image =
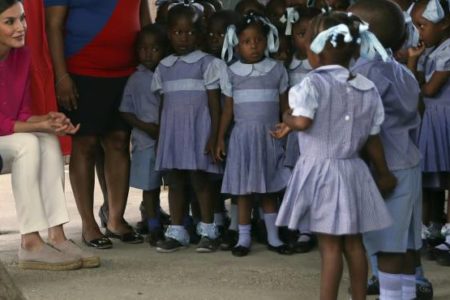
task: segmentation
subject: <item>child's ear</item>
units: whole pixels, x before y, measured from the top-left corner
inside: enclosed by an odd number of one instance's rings
[[[448,31],[450,28],[450,14],[446,16],[444,20],[441,21],[441,27],[442,31]]]

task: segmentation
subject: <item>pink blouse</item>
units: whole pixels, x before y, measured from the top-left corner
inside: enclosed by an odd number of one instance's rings
[[[29,50],[25,48],[21,48],[17,49],[11,49],[7,57],[2,61],[0,61],[0,136],[7,135],[14,133],[14,123],[17,121],[26,121],[32,116],[31,109],[30,76],[30,66],[31,62]]]

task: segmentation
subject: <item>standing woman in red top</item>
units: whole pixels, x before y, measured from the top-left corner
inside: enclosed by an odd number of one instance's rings
[[[129,160],[129,143],[130,129],[119,113],[118,109],[127,79],[134,71],[136,66],[134,43],[141,26],[149,21],[147,1],[142,0],[45,0],[47,36],[54,67],[56,96],[61,110],[68,115],[74,124],[81,124],[80,130],[73,137],[69,171],[72,187],[82,222],[82,237],[87,245],[101,249],[112,248],[111,238],[116,238],[128,243],[141,243],[144,239],[132,230],[123,217],[128,196]],[[93,206],[95,158],[99,143],[103,149],[105,159],[104,168],[108,197],[109,212],[105,236],[94,219]]]

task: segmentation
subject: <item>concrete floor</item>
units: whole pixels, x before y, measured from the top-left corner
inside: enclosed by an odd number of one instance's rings
[[[171,254],[160,254],[146,244],[132,245],[115,242],[112,250],[96,250],[102,258],[102,267],[95,269],[85,269],[67,272],[26,271],[18,269],[16,256],[19,243],[19,235],[9,175],[1,175],[0,180],[0,258],[13,279],[28,299],[68,299],[194,299],[198,300],[205,299],[318,299],[320,268],[319,256],[317,250],[304,255],[281,256],[268,251],[261,245],[255,244],[250,255],[245,258],[235,258],[228,252],[220,252],[209,254],[197,254],[194,247]],[[441,267],[432,262],[425,262],[426,271],[435,288],[435,299],[450,299],[450,268]],[[70,185],[66,179],[67,204],[72,220],[65,228],[69,237],[80,244],[81,224],[77,211]],[[140,191],[131,189],[126,214],[128,222],[134,223],[139,220],[138,208],[141,196]],[[342,282],[339,299],[350,299],[346,292],[349,285],[348,276],[345,272]],[[101,193],[96,188],[95,197],[96,212],[102,201]],[[167,207],[166,193],[164,191],[162,205]]]

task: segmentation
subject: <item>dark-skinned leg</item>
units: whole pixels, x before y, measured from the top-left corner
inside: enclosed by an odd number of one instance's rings
[[[185,171],[172,170],[169,174],[169,209],[171,217],[171,225],[183,225],[183,220],[185,215],[186,209],[185,193],[186,175]]]
[[[361,235],[349,235],[344,237],[344,255],[346,259],[350,275],[351,287],[351,291],[352,299],[355,300],[362,299],[360,300],[366,299],[366,295],[367,287],[366,287],[368,268],[366,255]]]
[[[78,210],[82,221],[82,236],[88,241],[103,237],[103,236],[95,220],[93,210],[93,200],[95,177],[95,158],[98,145],[98,138],[95,136],[74,136],[72,140],[72,149],[69,170],[70,180]]]
[[[130,157],[129,150],[129,132],[125,131],[114,131],[105,134],[101,139],[105,155],[105,177],[107,186],[109,206],[108,223],[107,228],[113,232],[119,234],[130,232],[130,228],[124,219],[124,214],[126,206],[129,188]]]
[[[339,284],[342,276],[343,268],[343,260],[344,242],[342,237],[323,234],[318,234],[319,247],[321,258],[321,273],[320,296],[320,300],[334,300],[338,298]]]
[[[108,207],[108,196],[105,176],[104,167],[105,169],[104,162],[105,164],[104,152],[102,147],[99,142],[99,144],[97,148],[95,162],[95,168],[97,176],[97,179],[99,183],[102,192],[103,198],[103,203],[100,209],[99,214],[103,226],[106,226],[109,208]]]
[[[201,221],[204,223],[210,224],[213,223],[214,209],[214,203],[212,195],[212,186],[208,174],[205,172],[199,171],[195,171],[190,174],[192,185],[196,195],[197,200],[199,204]]]

